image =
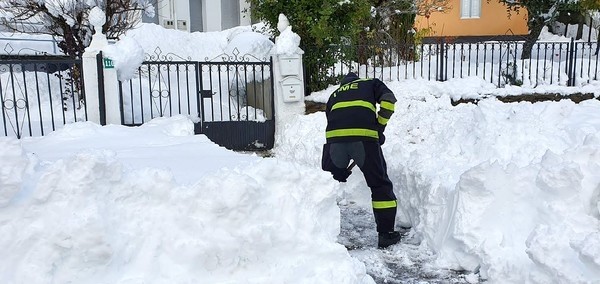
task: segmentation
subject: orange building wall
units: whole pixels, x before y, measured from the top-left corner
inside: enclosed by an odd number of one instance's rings
[[[509,35],[524,35],[528,34],[526,11],[522,11],[518,14],[512,12],[509,20],[505,5],[500,3],[496,0],[481,0],[481,13],[480,18],[475,18],[461,19],[460,12],[460,0],[450,0],[451,10],[445,13],[433,13],[429,19],[421,16],[417,16],[416,25],[419,30],[424,28],[431,27],[434,33],[426,35],[435,37],[442,36],[486,36]]]

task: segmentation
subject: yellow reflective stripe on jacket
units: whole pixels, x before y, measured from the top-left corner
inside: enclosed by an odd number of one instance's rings
[[[381,101],[381,103],[380,103],[382,108],[390,111],[394,112],[395,106],[395,104],[387,101]]]
[[[333,105],[331,109],[332,110],[349,107],[365,107],[370,109],[374,112],[376,112],[376,110],[375,106],[371,103],[367,101],[361,100],[357,100],[353,101],[349,101],[339,102]]]
[[[341,129],[331,130],[326,132],[326,138],[344,137],[353,136],[358,136],[369,137],[377,139],[379,138],[378,133],[376,130],[366,129],[356,128],[352,128],[350,129]]]
[[[372,203],[373,209],[382,209],[393,208],[397,207],[397,201],[395,200],[391,200],[393,201],[373,201]]]
[[[387,124],[389,120],[390,119],[387,119],[381,116],[378,116],[377,121],[378,119],[379,124],[383,125],[387,125]]]

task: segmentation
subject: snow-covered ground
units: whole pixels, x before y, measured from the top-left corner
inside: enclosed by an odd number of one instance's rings
[[[357,169],[346,184],[338,184],[319,169],[320,147],[324,141],[325,114],[321,113],[296,117],[269,158],[230,152],[213,144],[203,136],[193,136],[192,121],[182,116],[157,120],[138,128],[76,123],[43,138],[2,138],[0,173],[0,247],[4,248],[0,276],[4,283],[258,283],[368,283],[365,265],[349,255],[344,246],[336,243],[341,221],[338,204],[354,203],[369,212],[369,190]],[[473,271],[494,283],[580,283],[600,281],[600,256],[599,207],[600,179],[600,101],[592,100],[575,105],[571,101],[503,104],[493,99],[452,107],[448,96],[438,97],[424,91],[427,82],[390,83],[398,96],[397,111],[390,122],[384,150],[400,204],[399,224],[413,226],[411,238],[436,256],[427,264],[430,270],[446,268]]]
[[[234,153],[217,146],[203,136],[193,136],[193,122],[182,116],[168,119],[158,119],[139,128],[116,126],[101,127],[91,123],[74,123],[46,137],[18,140],[11,138],[1,138],[0,194],[0,246],[2,250],[0,277],[2,283],[292,283],[296,282],[315,283],[337,279],[344,283],[361,282],[366,279],[365,268],[359,261],[350,258],[344,247],[335,243],[339,230],[340,214],[335,202],[335,185],[324,173],[276,158],[262,159],[254,155]]]
[[[600,100],[504,104],[491,97],[474,104],[451,105],[451,96],[518,93],[520,88],[497,89],[472,76],[442,83],[420,80],[387,83],[397,96],[396,111],[386,130],[387,139],[383,149],[399,201],[398,225],[413,226],[405,242],[385,250],[374,250],[374,224],[370,224],[370,192],[357,168],[346,183],[339,184],[319,169],[321,147],[324,142],[325,117],[322,112],[292,117],[278,139],[270,157],[228,151],[202,136],[194,136],[192,119],[184,116],[156,119],[140,127],[101,126],[88,122],[77,122],[44,137],[18,139],[0,137],[0,283],[344,283],[403,282],[378,258],[396,261],[396,269],[408,269],[418,265],[423,275],[445,277],[443,271],[460,271],[459,281],[475,283],[485,280],[489,283],[589,283],[600,282]],[[579,88],[555,87],[561,94],[585,90],[599,96],[597,82]],[[323,102],[334,87],[312,94],[309,99]],[[348,252],[348,241],[363,247]],[[143,43],[144,48],[152,51],[151,43]]]
[[[559,283],[579,283],[600,281],[600,265],[599,212],[600,176],[597,172],[600,165],[600,116],[597,111],[600,103],[597,99],[577,104],[567,101],[556,102],[504,104],[492,98],[480,101],[478,105],[466,104],[451,106],[449,95],[460,90],[451,86],[462,86],[463,91],[480,84],[474,79],[446,84],[446,91],[426,82],[391,82],[390,86],[400,98],[396,106],[397,110],[386,131],[388,139],[383,147],[388,159],[388,168],[397,190],[401,211],[399,221],[413,226],[415,233],[438,254],[435,263],[458,270],[479,271],[481,277],[502,283]],[[352,175],[348,184],[342,186],[346,194],[364,201],[364,207],[368,206],[368,192],[364,191],[365,184],[359,177]],[[301,148],[296,141],[313,140],[312,145],[317,145],[321,137],[314,138],[309,132],[299,131],[301,138],[290,136],[287,146],[276,149],[277,153],[293,153],[292,149]],[[324,127],[322,113],[300,118],[298,125],[318,125],[313,127]],[[316,162],[312,156],[302,157],[294,154],[294,159]]]

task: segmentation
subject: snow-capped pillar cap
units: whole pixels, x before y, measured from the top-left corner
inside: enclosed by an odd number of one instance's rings
[[[280,33],[284,31],[289,25],[289,21],[287,17],[282,13],[280,13],[278,19],[277,29],[278,29]]]
[[[91,25],[94,27],[95,33],[102,33],[102,27],[106,22],[106,16],[104,12],[100,8],[96,6],[96,7],[92,8],[88,16],[88,19]]]
[[[302,54],[305,52],[299,47],[301,39],[300,36],[292,31],[292,26],[288,26],[280,35],[275,38],[275,44],[271,50],[271,54],[276,55],[287,55],[289,56],[297,54]]]
[[[106,22],[106,16],[102,9],[98,7],[93,7],[90,11],[88,15],[88,20],[94,28],[94,33],[92,37],[92,40],[88,48],[86,48],[86,52],[98,52],[104,47],[108,45],[107,37],[102,33],[102,27]]]
[[[304,52],[299,48],[301,37],[292,31],[292,27],[289,23],[287,17],[283,14],[279,14],[277,28],[281,34],[275,38],[275,44],[272,50],[271,49],[271,54],[276,55],[286,55],[291,56],[297,54],[303,54]]]

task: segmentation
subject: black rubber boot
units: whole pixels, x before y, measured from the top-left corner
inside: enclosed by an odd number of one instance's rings
[[[392,231],[394,232],[387,232],[381,233],[381,231],[378,235],[378,248],[382,249],[397,243],[401,240],[403,236],[404,235],[397,231]]]

